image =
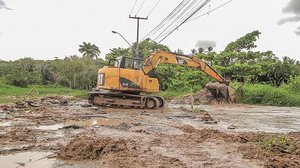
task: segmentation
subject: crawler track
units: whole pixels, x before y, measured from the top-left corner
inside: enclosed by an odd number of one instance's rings
[[[141,95],[128,94],[122,93],[117,93],[113,92],[109,93],[102,93],[98,91],[90,93],[89,98],[89,103],[100,106],[107,106],[125,108],[139,108],[154,109],[163,108],[165,104],[165,100],[161,97],[157,96]]]

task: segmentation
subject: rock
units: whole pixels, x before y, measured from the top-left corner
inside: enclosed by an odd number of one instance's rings
[[[227,129],[232,129],[230,130],[235,129],[237,128],[237,126],[231,125],[227,127],[229,128]]]
[[[67,99],[63,99],[60,101],[60,105],[65,106],[69,105],[68,104],[68,100]]]
[[[70,126],[65,126],[60,129],[79,129],[83,128],[83,127],[76,125],[68,125]]]

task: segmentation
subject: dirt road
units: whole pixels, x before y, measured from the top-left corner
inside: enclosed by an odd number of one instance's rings
[[[49,98],[50,100],[32,106],[0,110],[0,167],[59,167],[63,168],[80,167],[231,167],[298,167],[300,163],[300,133],[292,133],[300,130],[300,108],[267,107],[243,105],[200,105],[200,112],[191,112],[183,105],[174,105],[170,104],[164,110],[120,109],[89,107],[86,101],[57,98]]]

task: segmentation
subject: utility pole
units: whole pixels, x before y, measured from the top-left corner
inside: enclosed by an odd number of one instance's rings
[[[134,16],[134,17],[129,15],[129,18],[132,19],[137,19],[137,34],[136,49],[135,51],[136,57],[139,57],[139,24],[140,20],[147,20],[148,18],[147,16],[146,18],[144,17],[145,18],[141,17]]]

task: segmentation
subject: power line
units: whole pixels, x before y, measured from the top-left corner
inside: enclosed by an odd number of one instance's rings
[[[197,5],[195,6],[199,5],[199,1],[197,4],[196,3],[197,1],[198,0],[194,0],[180,13],[179,13],[177,17],[166,27],[165,28],[160,34],[158,34],[154,40],[154,41],[158,39],[163,36],[165,36],[166,33],[164,32],[168,32],[173,30],[173,28],[177,27],[178,23],[179,24],[188,17],[189,13],[194,10],[193,6],[196,4]],[[201,3],[202,1],[202,0],[200,1]],[[193,10],[190,10],[191,9]]]
[[[136,16],[137,16],[144,4],[146,0],[143,0],[143,1],[136,14]]]
[[[170,21],[170,17],[171,19],[173,15],[174,16],[178,11],[180,11],[187,2],[187,0],[182,0],[180,4],[176,6],[176,8],[166,17],[153,29],[142,39],[145,39],[156,33],[169,21]]]
[[[197,2],[198,0],[194,1],[192,1],[179,15],[170,25],[163,30],[160,34],[156,36],[155,41],[165,36],[171,32],[175,29],[177,29],[178,25],[179,25],[191,15],[199,6],[203,0]]]
[[[181,8],[179,8],[175,11],[174,12],[166,21],[167,22],[163,23],[156,31],[155,30],[153,34],[155,34],[159,31],[165,27],[168,27],[173,24],[174,20],[175,20],[180,17],[181,14],[179,14],[186,6],[187,5],[189,4],[191,0],[189,0],[185,2],[179,7]],[[166,26],[167,25],[169,26]]]
[[[156,4],[155,5],[148,14],[147,17],[151,16],[150,15],[154,10],[157,6],[161,0],[158,0]]]
[[[131,15],[135,7],[138,0],[135,0],[134,4],[131,10],[130,15]]]
[[[205,13],[190,20],[187,22],[190,22],[204,16],[213,12],[219,9],[233,1],[234,0],[230,0],[224,3],[219,6],[218,6],[215,8],[214,8],[211,10]]]
[[[177,29],[185,23],[193,16],[201,9],[211,1],[212,0],[207,0],[199,7],[187,18],[180,24],[174,29],[169,33],[162,39],[157,43],[160,43],[164,40]]]

